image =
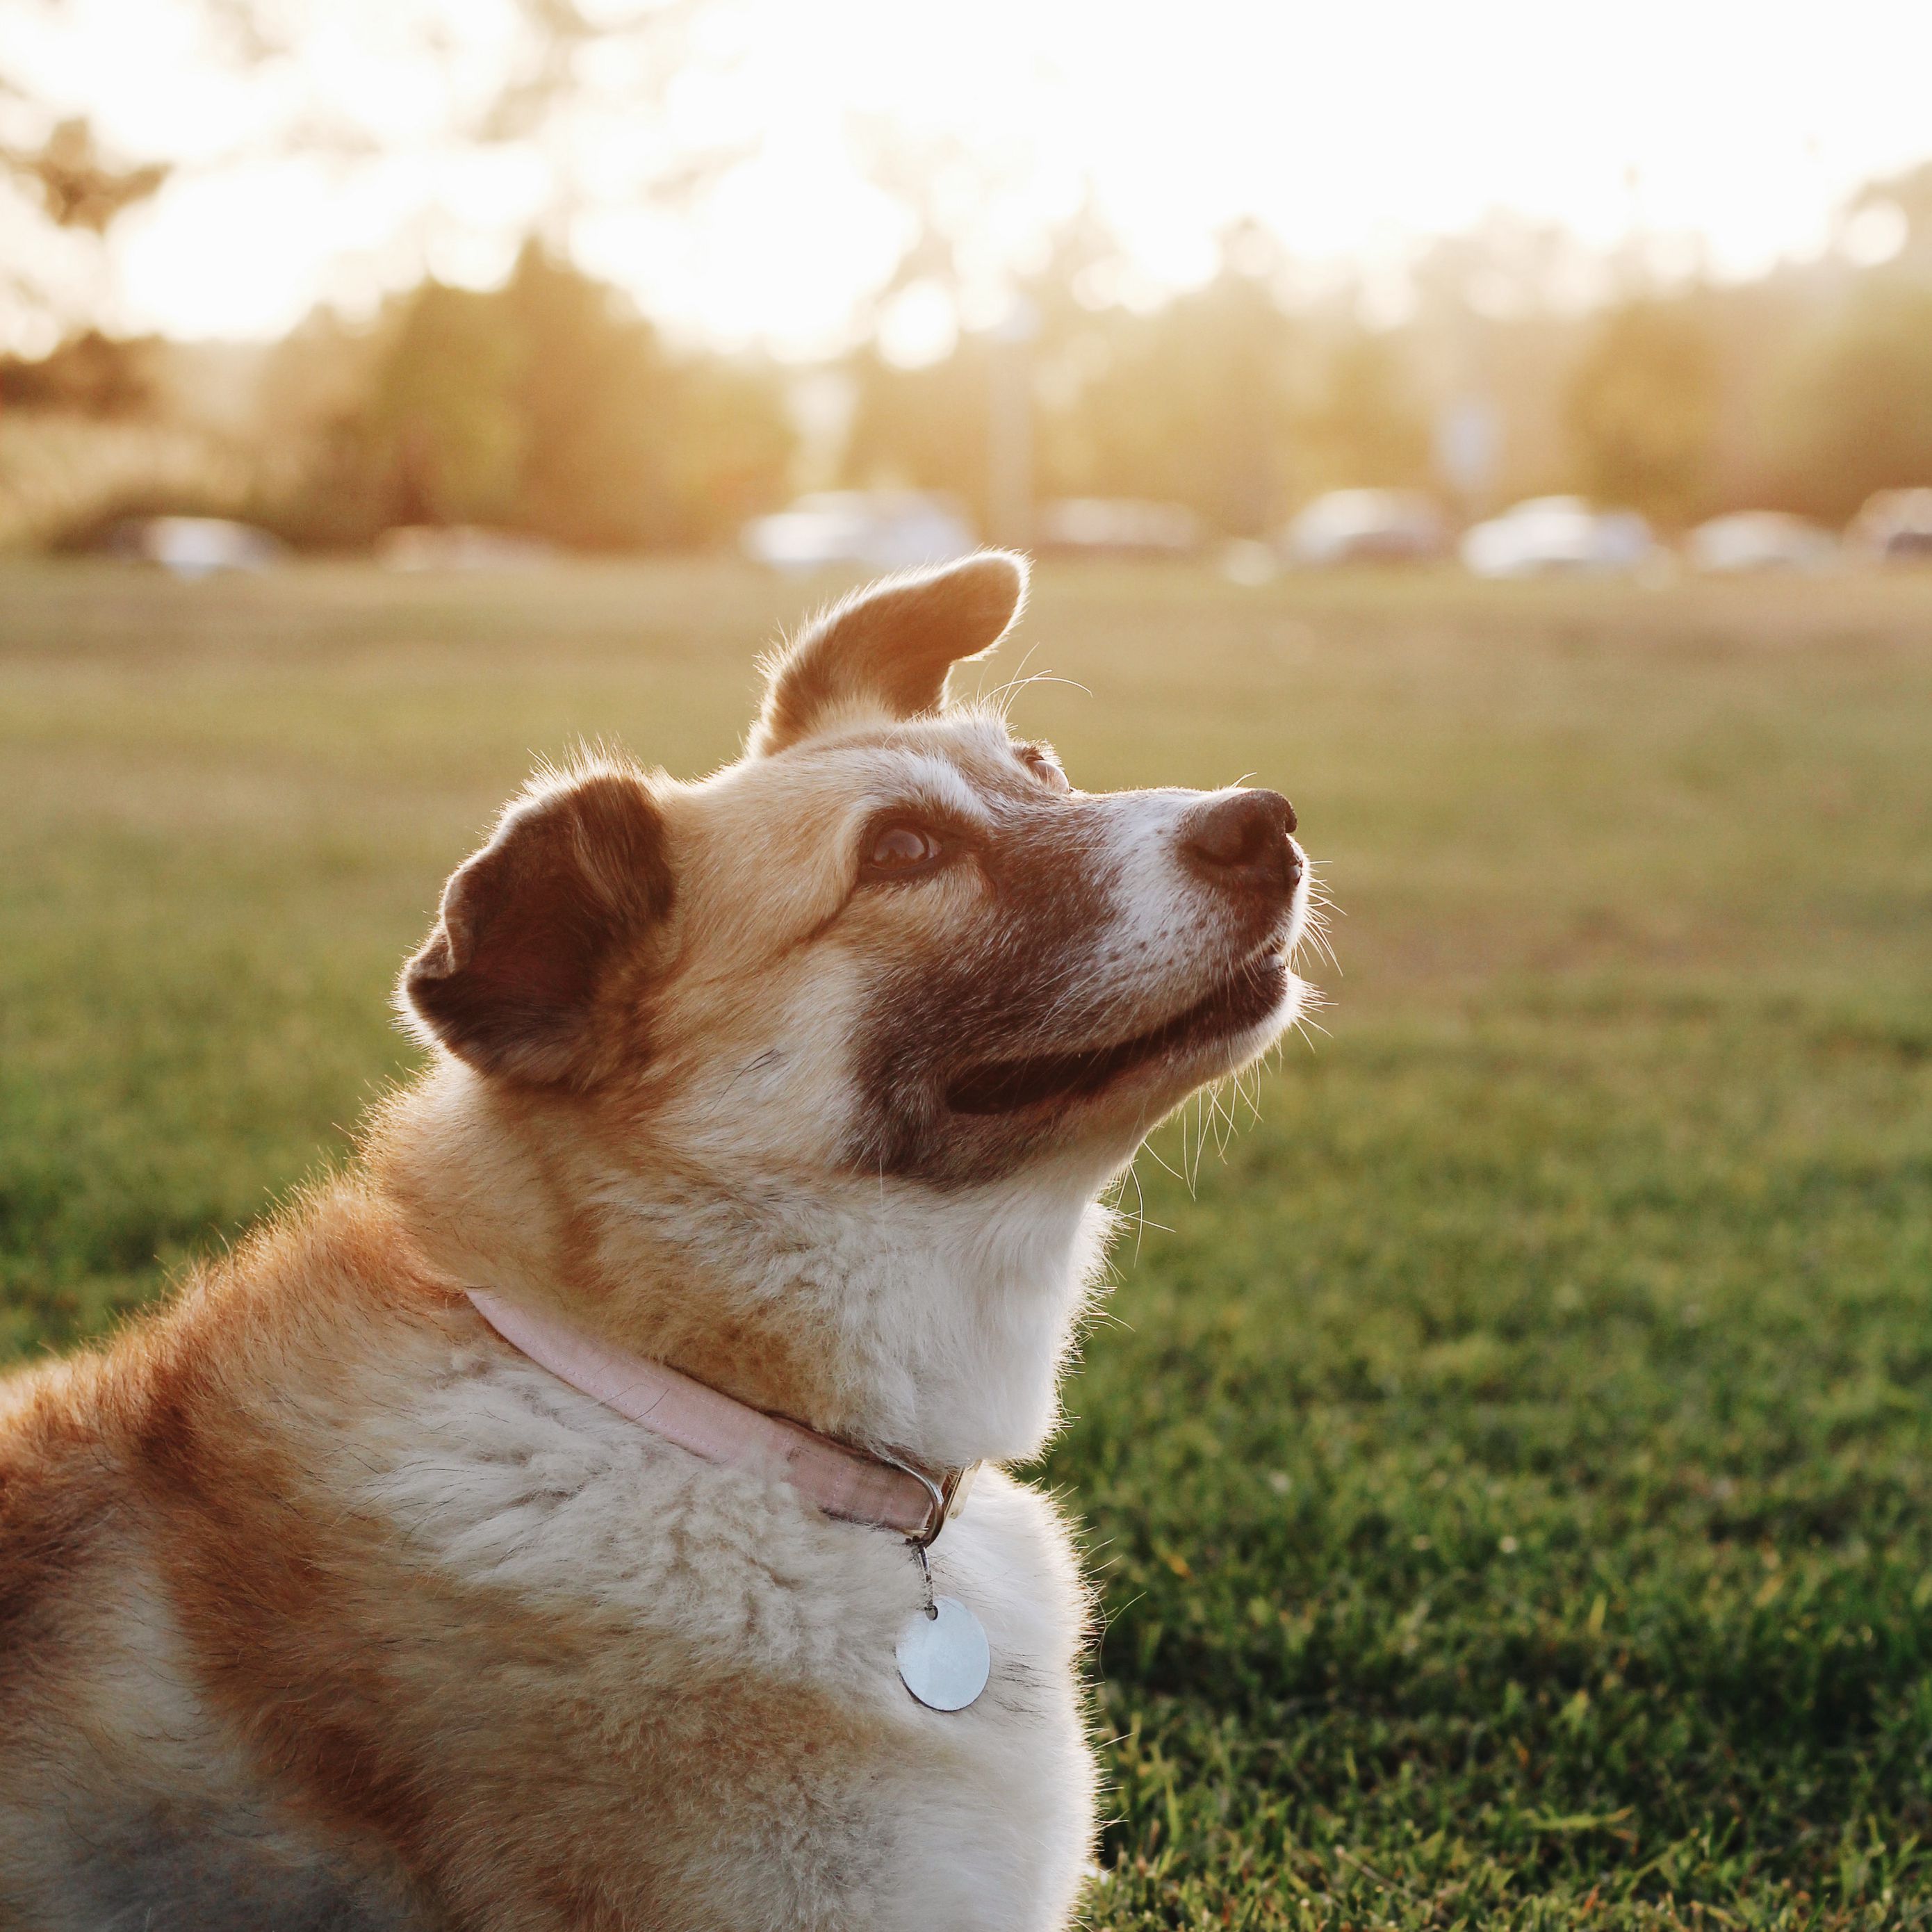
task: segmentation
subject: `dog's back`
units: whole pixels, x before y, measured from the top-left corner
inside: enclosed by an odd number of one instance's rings
[[[0,1387],[0,1924],[63,1932],[277,1928],[344,1932],[428,1924],[382,1846],[347,1840],[305,1805],[208,1696],[207,1657],[197,1655],[169,1568],[200,1572],[218,1591],[242,1580],[220,1575],[221,1552],[198,1532],[199,1502],[176,1454],[188,1438],[219,1439],[224,1394],[247,1370],[220,1312],[270,1244],[256,1243],[238,1268],[216,1270],[184,1304],[126,1331],[111,1352],[19,1374]],[[245,1537],[262,1492],[243,1474],[218,1507]],[[238,1463],[259,1466],[246,1425],[229,1431]]]
[[[0,1924],[62,1932],[128,1928],[659,1927],[685,1928],[917,1924],[939,1860],[988,1908],[970,1923],[1027,1923],[1027,1904],[1070,1894],[1090,1798],[1069,1670],[1082,1616],[1070,1555],[1049,1509],[996,1476],[935,1564],[946,1586],[974,1602],[1002,1652],[1002,1681],[968,1731],[911,1705],[891,1672],[892,1633],[917,1603],[917,1576],[892,1538],[824,1517],[783,1484],[698,1462],[563,1386],[500,1346],[446,1285],[422,1275],[382,1204],[344,1188],[212,1273],[174,1310],[125,1334],[112,1353],[19,1383],[0,1432],[0,1598],[8,1619],[0,1711]]]

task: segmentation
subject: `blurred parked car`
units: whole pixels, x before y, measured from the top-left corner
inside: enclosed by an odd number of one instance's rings
[[[1194,555],[1202,546],[1202,532],[1199,520],[1191,511],[1180,504],[1128,498],[1084,497],[1052,500],[1042,506],[1036,520],[1036,544],[1040,550],[1098,558],[1179,558]]]
[[[952,499],[940,494],[909,491],[853,491],[819,492],[801,497],[785,511],[751,521],[741,532],[741,547],[754,560],[780,569],[804,571],[842,563],[890,570],[948,561],[968,554],[976,548],[975,536],[962,510]]]
[[[1315,499],[1294,518],[1282,534],[1282,547],[1291,561],[1302,566],[1323,566],[1360,562],[1406,562],[1427,560],[1443,554],[1447,535],[1441,513],[1429,497],[1418,490],[1352,488],[1330,491]]]
[[[191,516],[161,516],[123,520],[108,532],[103,546],[108,554],[158,566],[179,578],[196,579],[226,572],[255,572],[270,568],[286,554],[285,547],[273,534],[249,524],[226,519]]]
[[[1529,500],[1466,531],[1460,544],[1460,555],[1466,567],[1479,577],[1504,578],[1558,574],[1613,574],[1636,570],[1655,557],[1658,548],[1647,522],[1634,511],[1597,511],[1580,497],[1552,496]]]
[[[444,526],[412,525],[395,526],[380,534],[375,545],[375,555],[384,568],[403,572],[504,571],[537,568],[555,559],[556,548],[543,539],[520,533],[466,525]]]
[[[1848,547],[1880,562],[1932,561],[1932,488],[1882,490],[1868,498],[1846,532]]]
[[[1724,514],[1700,524],[1690,533],[1685,549],[1694,568],[1707,574],[1750,574],[1768,572],[1815,570],[1828,566],[1838,555],[1838,542],[1828,531],[1806,519],[1782,512],[1757,511]]]

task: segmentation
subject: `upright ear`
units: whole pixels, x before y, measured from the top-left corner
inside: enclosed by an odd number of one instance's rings
[[[820,616],[772,662],[764,701],[748,746],[752,755],[770,755],[847,716],[874,712],[901,719],[936,710],[944,701],[948,673],[954,663],[988,652],[1012,626],[1024,599],[1028,578],[1027,561],[1012,553],[987,550],[955,563],[888,578],[854,593]]]
[[[670,907],[674,891],[660,809],[644,776],[627,766],[601,763],[561,777],[538,780],[505,811],[492,837],[447,882],[436,928],[404,972],[398,1004],[418,1036],[438,1042],[478,1070],[530,1084],[584,1087],[612,1069],[634,1040],[633,1029],[601,1024],[600,997]]]

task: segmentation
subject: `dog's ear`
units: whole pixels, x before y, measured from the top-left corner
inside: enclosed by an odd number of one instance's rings
[[[669,911],[674,890],[660,808],[644,774],[621,765],[602,764],[537,782],[505,811],[490,840],[453,874],[443,892],[437,925],[404,972],[398,1003],[412,1030],[442,1045],[478,1070],[530,1084],[586,1087],[602,1075],[619,1045],[596,1024],[599,998],[619,962],[636,953],[650,928]]]
[[[748,746],[753,755],[770,755],[848,716],[875,713],[902,719],[937,710],[944,701],[948,673],[953,663],[989,652],[1012,626],[1024,602],[1029,575],[1025,559],[1011,553],[988,550],[950,565],[886,579],[859,591],[821,614],[770,663],[766,694]]]

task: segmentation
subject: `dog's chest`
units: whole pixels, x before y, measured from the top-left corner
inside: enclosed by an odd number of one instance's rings
[[[705,1464],[518,1364],[457,1376],[422,1394],[408,1426],[361,1448],[360,1499],[392,1522],[411,1567],[462,1600],[470,1651],[492,1625],[525,1663],[487,1709],[472,1688],[451,1697],[465,1738],[482,1737],[491,1759],[542,1767],[538,1802],[584,1860],[615,1862],[610,1886],[704,1884],[712,1906],[687,1923],[1051,1924],[1063,1909],[1088,1846],[1092,1786],[1074,1674],[1084,1607],[1066,1536],[1044,1500],[991,1472],[931,1553],[934,1586],[966,1604],[987,1630],[992,1665],[986,1692],[967,1710],[940,1714],[917,1705],[898,1679],[895,1646],[924,1592],[916,1558],[892,1533],[829,1520],[786,1486]],[[595,1819],[622,1836],[598,1849]]]

